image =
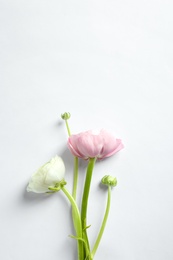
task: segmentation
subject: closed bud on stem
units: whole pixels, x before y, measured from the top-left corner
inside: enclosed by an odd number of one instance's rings
[[[64,120],[68,120],[71,116],[72,115],[68,112],[63,113],[65,114],[61,114],[61,118]]]
[[[117,185],[117,179],[115,177],[108,175],[107,175],[103,177],[101,181],[102,184],[113,187]]]

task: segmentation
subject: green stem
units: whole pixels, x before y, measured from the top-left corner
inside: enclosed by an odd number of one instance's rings
[[[74,168],[73,175],[74,173],[73,178],[73,187],[72,196],[75,201],[76,201],[76,193],[77,189],[78,175],[78,158],[76,157],[74,157]],[[72,209],[72,218],[75,226],[75,212],[73,208]],[[84,244],[82,244],[82,245],[84,249]],[[82,234],[81,239],[83,235],[84,234]]]
[[[73,188],[72,195],[75,200],[76,200],[77,185],[78,181],[78,157],[74,157],[74,173],[73,184]]]
[[[67,190],[65,187],[62,187],[61,189],[64,193],[70,202],[72,206],[73,212],[73,219],[74,227],[76,232],[76,236],[79,238],[82,238],[82,225],[81,221],[80,214],[78,207],[74,199],[71,195]],[[82,260],[84,259],[83,252],[83,242],[80,240],[78,240],[78,260]]]
[[[78,157],[74,157],[74,169],[73,173],[74,171],[73,184],[73,188],[72,195],[75,200],[76,200],[77,182],[78,184]],[[69,126],[68,121],[68,120],[65,120],[67,130],[69,137],[71,134]]]
[[[82,201],[81,210],[81,217],[83,232],[83,237],[87,243],[88,249],[90,248],[88,238],[86,229],[87,227],[87,212],[88,202],[90,187],[92,177],[93,169],[95,164],[96,158],[90,158],[88,164],[86,176],[84,188]]]
[[[73,178],[73,185],[72,196],[75,201],[76,199],[77,188],[78,178],[78,157],[74,157],[74,163]],[[66,127],[69,137],[71,134],[70,128],[68,122],[68,118],[67,120],[65,120]],[[75,220],[75,215],[76,213],[73,207],[72,208],[72,217],[74,226],[76,225]],[[79,249],[81,250],[78,245],[78,251]],[[79,246],[79,242],[78,240],[78,244]],[[82,243],[82,247],[84,246]],[[82,234],[81,237],[82,239]],[[81,245],[81,240],[80,243]],[[82,250],[83,252],[83,249]]]
[[[106,224],[110,208],[111,196],[111,186],[108,186],[108,191],[107,204],[106,208],[105,213],[101,227],[97,238],[92,251],[91,254],[93,260],[93,258],[96,252],[98,247],[104,231]]]
[[[68,121],[68,120],[65,120],[67,130],[69,137],[71,134],[69,126]]]

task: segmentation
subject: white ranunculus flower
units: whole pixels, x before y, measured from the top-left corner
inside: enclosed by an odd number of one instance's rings
[[[64,177],[65,173],[65,168],[64,163],[61,157],[57,156],[55,156],[55,157],[38,169],[36,173],[34,173],[29,182],[29,186],[28,184],[27,189],[28,192],[43,193],[48,192],[50,186],[53,187],[58,183],[62,181]]]

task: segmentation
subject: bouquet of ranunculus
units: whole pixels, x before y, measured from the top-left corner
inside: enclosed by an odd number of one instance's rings
[[[69,137],[67,144],[69,149],[74,157],[74,174],[72,195],[65,187],[66,183],[64,176],[65,174],[65,168],[63,160],[58,156],[56,156],[37,170],[37,172],[32,176],[27,189],[28,192],[43,193],[55,193],[59,191],[62,191],[68,199],[72,207],[72,217],[75,231],[75,235],[71,237],[77,240],[78,260],[93,260],[105,228],[110,208],[111,188],[117,184],[116,178],[108,175],[104,176],[101,181],[103,185],[106,185],[108,189],[107,203],[105,212],[102,223],[95,242],[92,248],[90,246],[87,231],[89,227],[87,221],[87,211],[90,188],[94,166],[96,161],[111,156],[123,148],[122,142],[110,133],[103,129],[99,131],[89,131],[77,134],[71,134],[68,122],[71,113],[65,113],[60,116],[65,121]],[[87,160],[88,164],[86,172],[85,181],[82,198],[81,206],[79,207],[76,202],[78,179],[78,162],[79,158]]]

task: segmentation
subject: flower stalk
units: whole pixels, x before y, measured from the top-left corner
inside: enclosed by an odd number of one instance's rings
[[[78,157],[74,157],[74,166],[73,175],[74,173],[73,180],[73,188],[72,195],[75,200],[76,200],[77,190],[78,176]]]
[[[103,233],[104,232],[108,217],[110,209],[111,197],[111,188],[112,187],[108,186],[108,190],[107,203],[105,212],[101,227],[99,232],[95,243],[91,253],[91,259],[93,259],[96,252],[100,243]]]
[[[71,195],[65,190],[63,190],[71,201],[71,203],[75,201],[76,201],[77,190],[78,178],[78,157],[74,156],[73,176],[73,183],[72,196],[73,200],[71,200]],[[81,239],[82,239],[82,232],[81,232],[80,237],[80,239],[78,239],[78,258],[79,260],[83,260],[84,259],[79,257],[83,257],[83,246],[84,246]],[[66,127],[69,138],[71,134],[70,128],[68,122],[68,120],[70,117],[71,116],[70,113],[66,112],[60,116],[63,118],[61,119],[65,120]],[[76,210],[73,204],[72,209],[72,217],[74,226],[76,226]],[[80,216],[80,213],[77,212],[77,218],[80,218],[80,220],[81,230],[82,230],[81,220]],[[77,236],[79,236],[78,232],[76,232]],[[78,227],[76,227],[76,230],[78,230]],[[76,202],[75,203],[76,205]]]
[[[80,214],[78,207],[74,199],[64,186],[61,189],[64,193],[70,202],[72,206],[73,212],[72,216],[75,230],[76,232],[76,236],[80,239],[76,240],[78,241],[78,260],[82,260],[84,259],[83,252],[83,241],[81,241],[82,237],[82,225],[81,221]]]
[[[88,164],[87,171],[86,175],[84,188],[82,200],[81,211],[81,217],[83,233],[83,237],[85,240],[90,251],[90,247],[87,234],[87,215],[88,201],[90,189],[90,187],[92,176],[93,171],[96,160],[96,158],[90,158]]]
[[[74,160],[73,175],[74,173],[73,178],[73,188],[72,195],[75,200],[76,198],[77,189],[78,177],[78,157],[74,156]],[[71,116],[69,112],[65,112],[65,113],[61,115],[61,117],[64,121],[65,120],[66,127],[69,138],[71,135],[70,126],[69,128],[68,120]]]

